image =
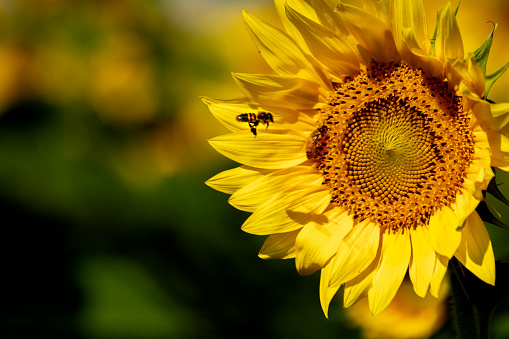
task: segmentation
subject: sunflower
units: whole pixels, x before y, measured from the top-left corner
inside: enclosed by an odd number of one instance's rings
[[[294,258],[297,270],[303,276],[321,270],[320,299],[324,314],[328,316],[329,303],[340,287],[344,284],[344,306],[348,307],[367,295],[371,312],[376,315],[386,308],[394,297],[407,272],[417,295],[424,297],[428,290],[436,298],[450,260],[453,256],[484,282],[495,285],[495,269],[492,245],[484,224],[476,209],[494,174],[491,167],[509,170],[509,104],[494,104],[485,98],[493,80],[485,75],[486,43],[476,53],[465,55],[454,10],[448,2],[438,11],[435,37],[429,38],[422,0],[363,0],[362,8],[331,0],[275,0],[276,7],[285,27],[285,32],[245,12],[243,16],[248,31],[260,53],[276,74],[232,74],[245,97],[231,100],[203,99],[215,117],[233,133],[208,140],[217,151],[243,165],[216,175],[207,182],[209,186],[232,195],[228,202],[238,209],[253,213],[241,227],[245,232],[268,236],[259,253],[263,259]]]

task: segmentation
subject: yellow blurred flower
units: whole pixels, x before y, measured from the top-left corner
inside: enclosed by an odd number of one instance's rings
[[[27,89],[32,87],[32,83],[30,79],[30,74],[34,64],[33,55],[21,47],[8,45],[7,44],[3,46],[0,46],[0,115],[7,108],[15,102],[26,95]]]
[[[346,317],[350,320],[352,325],[361,328],[364,338],[383,339],[417,339],[428,338],[443,326],[447,318],[447,307],[446,298],[448,286],[445,280],[441,287],[444,291],[441,292],[441,297],[438,298],[428,295],[424,298],[418,297],[413,291],[412,284],[409,280],[405,279],[390,305],[375,318],[369,310],[367,298],[360,300],[357,304],[346,310]]]
[[[326,316],[330,301],[341,285],[345,284],[344,305],[349,307],[367,295],[371,312],[376,316],[390,304],[408,271],[415,293],[423,298],[428,291],[437,298],[450,259],[454,256],[467,268],[488,284],[495,284],[495,267],[491,241],[482,220],[475,210],[493,174],[491,166],[509,170],[508,104],[491,104],[485,100],[485,73],[471,54],[465,56],[462,39],[451,4],[447,2],[438,12],[436,41],[429,38],[422,0],[363,1],[363,8],[344,4],[336,0],[292,1],[276,0],[276,6],[286,29],[286,33],[244,12],[245,24],[260,53],[277,75],[235,73],[234,78],[245,96],[234,100],[204,99],[214,116],[233,133],[210,139],[210,144],[220,153],[244,165],[219,174],[207,182],[211,187],[232,195],[229,201],[236,208],[253,213],[241,228],[247,233],[269,235],[259,254],[263,258],[294,258],[298,272],[307,275],[321,269],[320,298]]]
[[[156,115],[158,107],[155,84],[153,69],[147,52],[145,43],[138,37],[125,33],[118,33],[114,32],[106,41],[104,46],[91,62],[90,87],[90,97],[92,105],[101,118],[108,122],[119,123],[141,123],[149,121]]]
[[[139,190],[149,190],[158,187],[164,180],[173,175],[181,168],[192,168],[189,163],[188,152],[192,149],[191,144],[191,138],[188,136],[191,132],[183,122],[175,122],[174,123],[160,124],[134,138],[124,145],[121,150],[111,157],[113,167],[121,178],[132,188]]]

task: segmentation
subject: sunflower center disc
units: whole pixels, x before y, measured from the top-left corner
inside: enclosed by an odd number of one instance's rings
[[[447,82],[437,78],[427,76],[419,69],[413,69],[403,63],[374,63],[354,77],[347,77],[341,82],[335,84],[335,90],[328,105],[321,110],[320,126],[325,126],[324,132],[312,153],[316,155],[325,184],[330,187],[332,198],[331,202],[343,206],[358,221],[369,219],[386,228],[413,227],[427,223],[435,211],[454,202],[465,178],[466,170],[471,163],[474,150],[473,136],[469,128],[469,118],[463,111],[461,99],[449,88]]]

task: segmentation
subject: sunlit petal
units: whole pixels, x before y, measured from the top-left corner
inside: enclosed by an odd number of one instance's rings
[[[425,233],[429,232],[426,227],[419,227],[410,230],[411,241],[412,245],[412,255],[409,268],[409,275],[414,287],[416,294],[424,298],[428,290],[433,275],[436,257],[435,251],[429,243],[428,240],[429,236]]]
[[[255,138],[251,133],[247,132],[234,133],[221,136],[210,139],[209,142],[218,152],[235,161],[254,167],[272,169],[284,168],[297,165],[307,160],[303,148],[305,141],[304,136],[296,135],[275,134],[261,133]]]
[[[342,284],[358,275],[372,263],[376,255],[379,244],[380,230],[375,224],[365,221],[354,226],[350,232],[344,237],[339,246],[336,256],[336,260],[332,269],[330,286],[337,286]]]
[[[416,45],[419,48],[429,55],[429,41],[427,27],[426,13],[422,0],[394,0],[394,12],[393,29],[394,35],[399,47],[401,44],[405,29],[410,28],[414,34]]]
[[[310,186],[315,185],[321,187],[322,180],[321,176],[316,169],[308,166],[295,166],[286,169],[275,171],[267,175],[259,177],[258,180],[252,182],[235,192],[229,199],[229,203],[236,208],[242,210],[250,212],[254,212],[261,206],[266,203],[267,197],[272,197],[288,188],[287,181],[289,176],[291,176],[296,187],[303,186]]]
[[[270,235],[265,241],[258,255],[261,259],[286,259],[295,257],[295,242],[296,238],[300,231],[299,229],[293,231],[285,233],[279,233]]]
[[[348,41],[339,36],[334,32],[323,26],[305,17],[290,7],[287,7],[288,18],[292,21],[299,30],[311,51],[315,57],[319,57],[322,63],[327,66],[334,76],[339,79],[344,75],[354,75],[360,68],[359,60],[356,54],[348,42]]]
[[[462,39],[452,7],[450,2],[447,2],[440,10],[437,15],[437,21],[438,29],[435,46],[435,56],[440,60],[445,63],[449,58],[462,59],[464,58],[464,51]]]
[[[343,306],[346,308],[353,305],[361,299],[367,295],[373,284],[373,276],[375,271],[379,265],[381,252],[381,248],[379,248],[376,256],[372,263],[362,272],[356,277],[349,281],[345,282]]]
[[[358,40],[359,44],[371,55],[374,60],[379,61],[399,60],[400,57],[396,47],[394,39],[391,31],[389,25],[379,18],[363,10],[356,7],[344,4],[340,2],[336,9],[341,16],[354,37]]]
[[[278,102],[281,107],[286,107],[298,110],[314,109],[321,107],[324,100],[323,94],[318,83],[302,78],[285,76],[244,74],[236,73],[232,75],[240,88],[249,99],[255,102],[259,102],[261,106],[278,106]]]
[[[430,285],[430,294],[437,298],[439,297],[440,287],[445,276],[447,269],[449,260],[448,258],[437,253],[433,275]]]
[[[477,212],[473,212],[467,219],[462,234],[462,241],[455,255],[455,256],[466,268],[488,284],[495,285],[495,261],[491,242],[489,235],[483,222]]]
[[[287,192],[283,192],[269,200],[248,218],[242,226],[242,230],[248,233],[260,235],[268,235],[274,233],[279,233],[290,232],[303,227],[308,222],[315,216],[321,214],[330,203],[330,196],[328,191],[322,188],[313,186],[308,187],[304,186]]]
[[[307,57],[290,36],[275,27],[268,24],[260,20],[251,14],[244,12],[244,19],[247,29],[261,54],[267,62],[278,74],[290,76],[306,77],[311,78],[322,84],[327,84],[327,77],[314,61]]]
[[[353,225],[353,221],[348,215],[348,213],[340,208],[336,207],[324,212],[321,217],[312,218],[308,224],[302,229],[296,241],[296,268],[300,275],[308,275],[325,266],[326,264],[336,253],[339,244],[344,237],[351,229]]]
[[[271,170],[253,168],[248,166],[241,166],[236,168],[224,171],[218,174],[206,181],[207,185],[223,193],[232,194],[243,187],[253,182],[267,174],[273,171]]]
[[[408,267],[411,253],[410,238],[409,231],[398,231],[394,234],[390,233],[383,234],[383,242],[380,262],[373,276],[373,287],[368,291],[369,306],[372,313],[375,316],[385,309],[392,300],[402,282]]]
[[[333,257],[327,266],[321,270],[320,283],[319,289],[320,301],[322,309],[326,317],[328,318],[328,313],[329,305],[332,299],[337,292],[340,286],[333,286],[335,287],[330,286],[330,280],[332,267],[334,266],[335,257]]]
[[[449,258],[453,256],[460,244],[461,238],[461,227],[458,217],[451,208],[444,206],[441,210],[436,212],[430,219],[429,224],[429,237],[430,243],[436,252]]]

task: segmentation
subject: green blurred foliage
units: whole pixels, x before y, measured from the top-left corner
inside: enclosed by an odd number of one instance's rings
[[[292,261],[261,261],[256,255],[264,239],[243,233],[239,228],[248,215],[227,205],[227,196],[205,186],[203,182],[222,170],[236,166],[212,151],[205,139],[225,132],[219,123],[215,122],[197,96],[206,95],[228,98],[239,94],[229,76],[230,71],[268,72],[242,26],[240,9],[247,7],[273,16],[272,1],[168,0],[20,0],[0,3],[0,212],[4,219],[0,316],[0,332],[8,337],[123,338],[224,338],[228,337],[313,338],[359,337],[358,330],[351,329],[337,304],[331,320],[324,319],[318,299],[318,273],[306,278],[298,277]],[[508,260],[507,231],[491,227],[497,259]],[[498,339],[508,334],[509,307],[502,305],[494,321],[494,333]],[[501,214],[508,215],[507,207],[494,204]]]
[[[246,331],[258,337],[335,336],[341,326],[324,318],[317,297],[318,275],[308,279],[299,279],[291,262],[264,262],[255,256],[264,239],[244,234],[239,227],[247,216],[228,205],[226,196],[207,187],[204,182],[213,175],[236,164],[219,157],[207,144],[205,139],[224,132],[197,97],[206,94],[221,96],[233,87],[229,73],[232,67],[225,55],[226,49],[240,54],[254,51],[226,43],[224,36],[242,28],[240,7],[235,9],[235,20],[223,21],[220,31],[206,31],[202,18],[189,16],[191,29],[176,23],[175,2],[134,0],[48,0],[30,1],[26,0],[0,4],[0,210],[4,218],[4,243],[1,260],[4,271],[1,288],[0,333],[10,337],[121,338],[219,338],[243,336]],[[179,4],[181,10],[191,15],[202,2],[190,2],[188,12]],[[209,3],[226,11],[233,1]],[[250,44],[246,34],[237,38]],[[196,15],[205,15],[202,8]]]

